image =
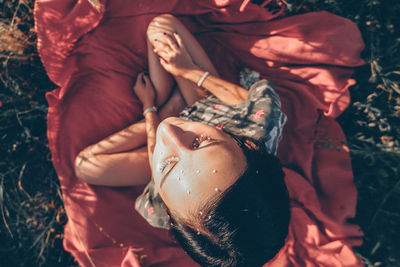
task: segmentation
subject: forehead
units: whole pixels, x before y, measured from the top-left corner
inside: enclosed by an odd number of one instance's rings
[[[244,171],[246,167],[246,161],[242,151],[234,141],[203,149],[195,150],[188,156],[181,159],[177,165],[169,175],[160,191],[161,195],[169,209],[176,213],[183,215],[187,214],[196,210],[207,202],[211,198],[217,194],[220,194],[233,184],[240,176]]]

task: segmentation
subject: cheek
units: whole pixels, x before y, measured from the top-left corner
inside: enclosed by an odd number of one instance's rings
[[[155,168],[160,159],[165,155],[165,149],[159,139],[160,139],[160,136],[157,132],[156,139],[156,144],[153,151],[152,165],[154,170],[156,170]]]
[[[186,169],[184,172],[182,168],[177,168],[172,171],[168,176],[164,182],[162,187],[159,192],[164,201],[169,208],[173,209],[181,203],[185,203],[192,193],[192,186],[189,179],[185,175]]]
[[[181,188],[176,188],[176,187],[172,190],[170,190],[163,188],[162,192],[160,192],[160,195],[166,205],[172,212],[180,214],[184,214],[185,210],[187,210],[188,206],[191,206],[189,198],[191,197],[191,193],[189,196],[186,191],[187,190],[181,190]]]

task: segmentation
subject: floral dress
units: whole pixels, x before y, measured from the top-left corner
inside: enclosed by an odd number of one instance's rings
[[[271,154],[276,154],[277,147],[281,138],[283,127],[286,121],[286,116],[281,110],[281,105],[279,96],[268,81],[259,79],[259,74],[254,71],[246,70],[241,73],[241,78],[240,82],[243,87],[249,90],[247,98],[244,102],[236,105],[232,105],[226,104],[213,95],[198,101],[191,106],[184,109],[180,114],[180,118],[186,119],[191,121],[200,122],[213,126],[230,134],[240,137],[247,137],[257,140],[262,141],[265,145],[267,152]],[[135,205],[135,209],[154,227],[169,229],[170,225],[169,217],[166,206],[155,188],[154,182],[152,179],[145,188],[143,193],[137,199]]]

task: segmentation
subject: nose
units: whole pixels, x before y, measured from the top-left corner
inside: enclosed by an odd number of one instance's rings
[[[192,142],[195,137],[193,133],[184,130],[178,126],[167,122],[163,122],[159,124],[158,134],[160,138],[157,141],[162,143],[165,148],[169,150],[174,150],[175,153],[179,154],[179,150],[190,150]]]

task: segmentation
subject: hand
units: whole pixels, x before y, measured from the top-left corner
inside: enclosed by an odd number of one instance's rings
[[[192,59],[184,45],[181,38],[177,33],[173,33],[173,36],[168,34],[164,34],[161,38],[161,40],[155,40],[154,45],[154,52],[159,56],[161,64],[165,70],[175,76],[182,76],[188,71],[192,69],[196,69],[198,67],[194,64]]]
[[[134,91],[136,95],[142,103],[143,107],[143,111],[144,110],[150,107],[154,106],[155,92],[154,88],[148,75],[147,75],[143,73],[139,73],[137,77],[136,82],[134,86]]]

